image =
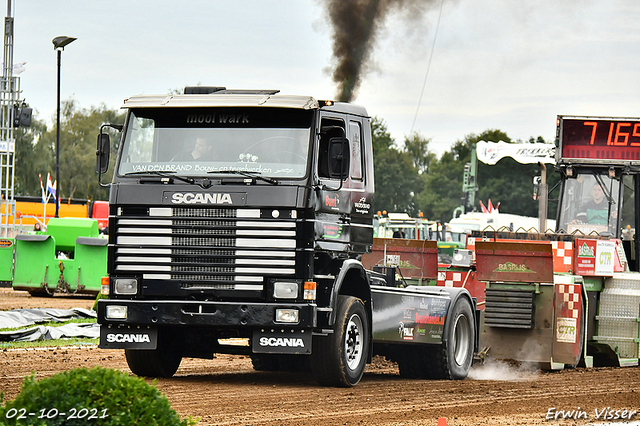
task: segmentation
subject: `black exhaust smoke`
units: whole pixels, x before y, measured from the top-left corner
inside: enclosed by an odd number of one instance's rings
[[[378,31],[390,11],[408,8],[408,15],[412,21],[416,21],[416,13],[420,14],[432,4],[433,0],[325,0],[330,21],[334,31],[333,40],[333,55],[336,62],[332,75],[334,82],[338,85],[336,98],[340,101],[349,102],[353,100],[360,84],[363,75],[369,70],[372,52]]]

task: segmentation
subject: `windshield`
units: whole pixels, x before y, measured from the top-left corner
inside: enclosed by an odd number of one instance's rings
[[[585,234],[609,232],[615,234],[619,205],[618,200],[620,189],[620,181],[605,174],[582,174],[575,178],[566,179],[564,183],[564,191],[560,215],[559,229],[572,233],[576,232]]]
[[[208,173],[237,172],[252,172],[276,178],[301,178],[306,174],[310,143],[310,132],[312,112],[304,110],[253,108],[196,109],[190,108],[151,108],[131,110],[123,145],[123,149],[118,171],[120,175],[149,172],[173,172],[185,176],[202,176]]]

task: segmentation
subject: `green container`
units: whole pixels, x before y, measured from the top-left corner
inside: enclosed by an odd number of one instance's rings
[[[72,293],[99,294],[101,286],[101,277],[106,276],[107,256],[107,239],[99,237],[97,221],[93,219],[77,218],[51,218],[45,234],[21,234],[16,236],[15,253],[15,274],[12,287],[17,290],[26,290],[33,294]]]
[[[54,237],[56,245],[56,249],[60,251],[75,251],[76,239],[79,237],[98,237],[99,235],[97,220],[88,218],[51,218],[47,225],[46,234]]]
[[[0,238],[0,286],[10,286],[13,279],[13,272],[14,268],[13,264],[14,260],[14,252],[15,240],[8,238]]]

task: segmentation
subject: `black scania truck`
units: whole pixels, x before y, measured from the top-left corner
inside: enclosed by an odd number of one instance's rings
[[[198,86],[185,88],[183,94],[132,96],[123,105],[127,112],[124,126],[110,125],[122,131],[110,192],[108,274],[103,280],[102,293],[109,296],[98,303],[98,321],[101,325],[100,348],[124,349],[129,367],[136,375],[170,377],[176,372],[183,357],[212,358],[215,353],[249,354],[257,370],[305,368],[323,385],[352,386],[360,381],[366,364],[378,353],[398,362],[401,374],[410,377],[465,379],[477,348],[477,312],[474,300],[465,289],[408,285],[396,281],[393,268],[364,269],[360,257],[372,251],[374,178],[370,119],[363,107],[300,96],[289,96],[266,90],[250,91]],[[104,125],[98,138],[97,169],[100,177],[108,168],[111,143]]]

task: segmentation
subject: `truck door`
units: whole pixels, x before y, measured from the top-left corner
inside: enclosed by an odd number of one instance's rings
[[[622,198],[621,218],[620,223],[621,233],[620,237],[622,241],[629,265],[630,270],[635,271],[639,271],[638,258],[638,253],[640,248],[638,236],[636,231],[640,225],[639,207],[636,200],[635,194],[640,186],[640,175],[635,174],[631,175],[623,175],[624,190]]]
[[[316,234],[322,245],[333,250],[350,251],[364,251],[366,242],[370,242],[373,235],[371,223],[372,190],[366,190],[371,185],[368,181],[364,139],[366,128],[362,118],[342,115],[326,114],[321,116],[318,146],[317,176],[319,181],[316,211],[319,219],[316,225]],[[330,161],[335,161],[335,141],[341,137],[346,137],[347,142],[343,148],[342,156],[348,165],[341,177],[336,176],[335,167],[330,165]],[[335,170],[332,175],[331,168]]]
[[[373,183],[369,180],[373,177],[368,175],[367,160],[371,161],[373,157],[368,151],[370,147],[365,144],[367,137],[366,131],[369,124],[360,117],[349,117],[347,132],[347,136],[349,140],[350,156],[350,172],[346,185],[349,191],[349,196],[351,243],[356,246],[356,251],[367,251],[367,245],[370,245],[373,237],[372,219],[373,215],[372,209],[373,199]]]

